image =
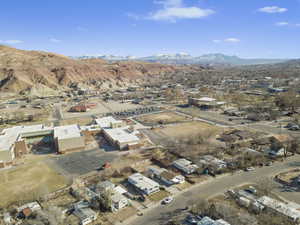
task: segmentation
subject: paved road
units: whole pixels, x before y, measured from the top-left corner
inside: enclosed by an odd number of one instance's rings
[[[223,193],[227,190],[232,188],[238,186],[248,183],[254,183],[265,178],[273,176],[283,171],[291,169],[300,166],[300,157],[299,155],[291,157],[283,162],[275,162],[272,166],[268,167],[258,168],[254,171],[250,172],[243,172],[232,175],[225,176],[216,178],[204,183],[196,185],[187,191],[180,193],[170,205],[166,206],[157,205],[153,208],[145,210],[143,216],[139,217],[135,216],[122,224],[139,225],[157,225],[165,223],[168,219],[168,214],[179,208],[183,208],[188,205],[189,202],[197,199],[198,198],[208,198],[218,194]],[[293,196],[284,196],[287,200],[296,201],[300,204],[300,196],[298,199],[294,199]]]

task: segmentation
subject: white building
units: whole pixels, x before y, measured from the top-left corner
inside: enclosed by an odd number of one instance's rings
[[[184,183],[185,181],[185,177],[181,175],[178,175],[172,172],[162,168],[159,169],[155,168],[149,168],[149,173],[154,177],[155,177],[159,179],[167,185],[171,185]]]
[[[226,162],[215,157],[211,155],[206,155],[202,157],[201,158],[199,162],[199,164],[203,167],[208,166],[213,167],[213,168],[218,170],[223,169],[227,167],[227,163]]]
[[[43,125],[32,125],[30,126],[17,126],[5,129],[4,128],[0,134],[0,168],[5,167],[11,165],[15,158],[17,158],[28,152],[27,147],[25,141],[25,139],[37,137],[45,135],[51,135],[53,131],[53,127],[47,127]]]
[[[115,128],[119,128],[124,126],[125,125],[123,121],[121,120],[117,120],[114,118],[110,116],[109,117],[105,117],[97,119],[95,121],[98,126],[103,129]]]
[[[293,221],[295,221],[299,222],[300,220],[300,213],[299,208],[300,210],[300,205],[296,204],[289,205],[275,199],[271,198],[267,196],[260,197],[257,201],[268,209],[273,211],[274,212],[282,215],[285,216]]]
[[[198,166],[194,164],[190,161],[183,158],[181,159],[179,159],[173,162],[173,166],[178,169],[187,174],[191,174],[191,173],[195,172],[198,167]]]
[[[140,138],[136,135],[140,133],[138,131],[132,132],[129,129],[129,127],[121,127],[123,128],[104,129],[103,130],[104,135],[109,142],[113,145],[118,147],[120,150],[124,150],[131,149],[140,144]]]
[[[85,149],[85,142],[84,137],[80,131],[80,129],[78,125],[66,125],[68,126],[63,126],[55,127],[54,130],[54,136],[56,147],[58,152],[62,153],[70,151],[81,150]]]
[[[90,208],[86,207],[88,208],[79,208],[75,209],[74,214],[75,215],[80,219],[80,224],[82,225],[86,225],[91,223],[96,220],[98,216],[96,212],[95,212]]]
[[[229,223],[221,219],[217,220],[214,220],[209,217],[205,217],[201,219],[197,224],[198,225],[230,225]]]
[[[136,173],[128,177],[128,182],[135,186],[136,188],[145,194],[148,195],[152,194],[159,191],[160,189],[160,188],[159,184],[151,179],[146,177],[139,173]]]
[[[121,187],[116,185],[109,181],[103,181],[105,182],[98,183],[96,187],[95,194],[97,196],[101,199],[101,195],[106,192],[111,194],[111,207],[110,205],[111,211],[113,211],[114,212],[126,207],[129,205],[129,199],[123,195],[128,192]]]

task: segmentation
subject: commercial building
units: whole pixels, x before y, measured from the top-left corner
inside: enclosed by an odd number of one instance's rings
[[[226,102],[217,101],[216,99],[208,97],[204,97],[200,98],[189,98],[188,102],[189,102],[190,105],[193,105],[198,107],[202,109],[209,109],[216,108],[222,106],[226,104]]]
[[[63,153],[72,151],[83,150],[85,147],[85,142],[84,137],[82,134],[78,125],[69,125],[67,126],[63,126],[55,127],[54,130],[54,135],[55,145],[58,152]]]
[[[114,118],[110,116],[109,117],[105,117],[97,119],[95,121],[98,126],[103,129],[115,128],[119,128],[125,126],[125,123],[121,120],[117,120]]]
[[[149,195],[157,192],[161,189],[160,188],[159,184],[151,179],[146,177],[139,173],[136,173],[128,177],[128,182],[132,184],[134,186],[140,191],[144,194]]]
[[[115,146],[120,150],[128,150],[136,148],[140,146],[140,139],[137,135],[140,133],[137,131],[130,131],[129,127],[121,127],[123,128],[103,129],[103,133],[105,137],[110,143],[111,145]]]
[[[186,159],[182,158],[183,159],[179,159],[175,161],[174,161],[172,165],[179,170],[187,174],[191,174],[191,173],[195,172],[198,167],[198,166],[194,164],[190,161]]]
[[[23,155],[28,153],[27,143],[40,142],[45,138],[51,136],[53,132],[53,127],[47,127],[43,125],[33,125],[31,126],[17,126],[10,128],[5,129],[0,132],[0,168],[6,167],[12,165],[15,159],[19,158]]]

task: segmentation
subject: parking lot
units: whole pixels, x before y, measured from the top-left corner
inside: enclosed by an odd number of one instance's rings
[[[50,163],[52,167],[57,170],[61,173],[67,176],[75,177],[81,175],[94,171],[99,168],[106,162],[111,162],[119,156],[115,153],[111,153],[105,152],[102,150],[96,149],[98,150],[94,150],[72,153],[68,154],[49,159],[48,158],[48,163]]]

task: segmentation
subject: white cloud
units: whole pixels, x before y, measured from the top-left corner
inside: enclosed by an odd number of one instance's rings
[[[9,44],[20,44],[24,42],[21,40],[1,40],[0,43]]]
[[[221,43],[222,41],[223,40],[216,39],[212,41],[215,43]]]
[[[228,38],[223,41],[225,42],[232,43],[236,43],[240,42],[240,39],[236,38]]]
[[[278,22],[274,24],[277,26],[287,26],[290,24],[287,22]]]
[[[127,15],[128,17],[133,19],[136,20],[140,20],[141,18],[141,16],[131,13],[127,13]]]
[[[258,9],[259,12],[268,13],[283,13],[289,10],[286,8],[281,8],[277,6],[268,6]]]
[[[131,18],[136,20],[145,19],[149,20],[162,21],[175,22],[180,19],[197,19],[201,18],[206,17],[215,13],[215,11],[211,9],[203,9],[199,7],[193,6],[188,7],[184,5],[184,0],[154,0],[154,4],[160,5],[160,9],[157,10],[148,14],[148,16],[143,16],[132,13],[127,13],[127,16]]]
[[[300,27],[300,22],[299,24],[295,24],[296,27]]]
[[[163,5],[163,6],[167,8],[172,7],[181,7],[183,4],[183,0],[158,0],[154,1],[154,3]]]
[[[53,43],[60,43],[61,41],[61,40],[54,38],[50,38],[49,41]]]
[[[160,10],[151,14],[149,18],[150,19],[160,21],[158,20],[166,21],[170,21],[174,22],[178,19],[195,19],[199,18],[206,17],[214,13],[214,11],[213,10],[197,8],[198,7],[183,7],[179,8],[168,8]]]

